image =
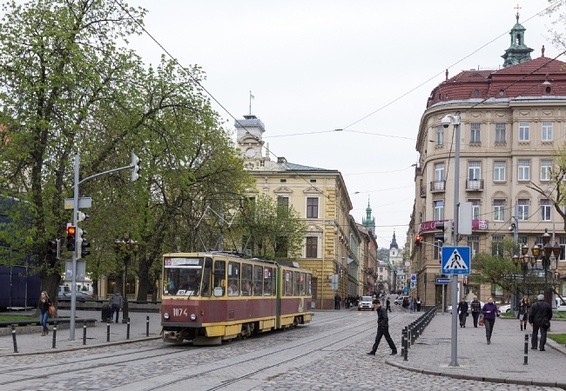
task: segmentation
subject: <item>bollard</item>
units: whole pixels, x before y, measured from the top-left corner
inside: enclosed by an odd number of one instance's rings
[[[83,345],[86,345],[87,327],[87,322],[88,321],[84,320],[83,325]]]
[[[526,333],[525,335],[524,342],[524,365],[528,365],[528,350],[529,338],[529,334]]]
[[[150,317],[148,316],[146,316],[146,337],[149,337],[149,321]]]
[[[108,320],[107,325],[107,342],[110,342],[110,324]]]
[[[16,336],[16,330],[15,325],[11,325],[12,329],[12,335],[13,341],[14,353],[18,353],[17,343]]]
[[[53,335],[52,348],[56,349],[56,344],[57,326],[57,321],[54,321],[53,326]]]
[[[408,350],[407,331],[407,327],[405,327],[402,331],[402,345],[403,361],[408,361]]]
[[[130,318],[127,318],[127,332],[126,339],[129,340],[130,338]]]

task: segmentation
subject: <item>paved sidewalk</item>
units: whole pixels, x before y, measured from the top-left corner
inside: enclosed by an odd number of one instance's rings
[[[122,313],[120,313],[119,323],[110,323],[110,342],[108,342],[108,324],[101,321],[101,311],[76,311],[75,332],[75,339],[70,341],[70,328],[58,328],[55,347],[53,349],[53,326],[49,327],[50,331],[47,336],[41,336],[41,326],[34,326],[29,331],[16,333],[16,340],[18,353],[14,352],[13,337],[11,333],[0,337],[0,356],[46,353],[51,353],[55,351],[62,351],[87,348],[99,345],[106,345],[138,341],[143,339],[160,338],[161,327],[159,313],[148,313],[130,312],[130,332],[129,339],[127,339],[127,324],[122,323]],[[96,319],[95,326],[86,328],[86,345],[83,345],[83,319]],[[59,310],[59,316],[69,318],[70,310]],[[149,336],[147,336],[147,329],[149,323]]]
[[[422,373],[464,379],[470,379],[502,383],[558,387],[566,389],[566,373],[564,369],[566,360],[566,347],[548,339],[545,351],[532,350],[529,338],[528,355],[528,364],[524,366],[524,353],[525,331],[521,331],[518,319],[497,318],[495,324],[490,346],[486,344],[485,327],[473,328],[473,320],[469,317],[465,329],[458,326],[457,343],[457,366],[451,366],[451,314],[437,313],[423,333],[408,350],[408,360],[404,362],[404,358],[401,354],[387,360],[388,364],[401,368]],[[549,333],[566,333],[566,321],[552,320]]]

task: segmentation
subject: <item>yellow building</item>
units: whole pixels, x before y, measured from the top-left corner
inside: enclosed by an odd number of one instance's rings
[[[291,206],[301,215],[307,227],[301,254],[297,261],[300,265],[313,271],[313,301],[316,308],[329,309],[334,308],[334,298],[336,293],[343,299],[348,296],[358,296],[364,294],[364,277],[370,267],[364,261],[371,262],[376,258],[366,256],[362,233],[358,231],[356,224],[349,214],[353,207],[343,177],[339,171],[305,166],[289,162],[283,157],[272,157],[268,147],[262,139],[265,129],[263,122],[254,115],[245,115],[243,119],[236,121],[237,143],[243,154],[248,169],[256,179],[256,189],[250,189],[250,195],[266,194],[282,203]]]

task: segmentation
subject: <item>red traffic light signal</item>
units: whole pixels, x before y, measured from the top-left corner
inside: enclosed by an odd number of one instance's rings
[[[67,226],[66,231],[67,231],[66,244],[66,249],[69,251],[75,251],[76,237],[75,239],[76,231],[76,227],[72,226]]]
[[[415,237],[415,242],[416,246],[420,246],[421,244],[421,235],[417,234]]]

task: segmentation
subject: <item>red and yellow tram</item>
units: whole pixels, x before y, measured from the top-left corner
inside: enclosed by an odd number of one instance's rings
[[[180,343],[187,339],[197,345],[219,344],[224,340],[247,337],[259,333],[279,329],[283,329],[310,322],[312,318],[311,305],[311,281],[312,273],[293,264],[288,265],[256,259],[245,259],[233,254],[218,252],[205,253],[171,253],[163,255],[163,290],[161,310],[163,341]]]

